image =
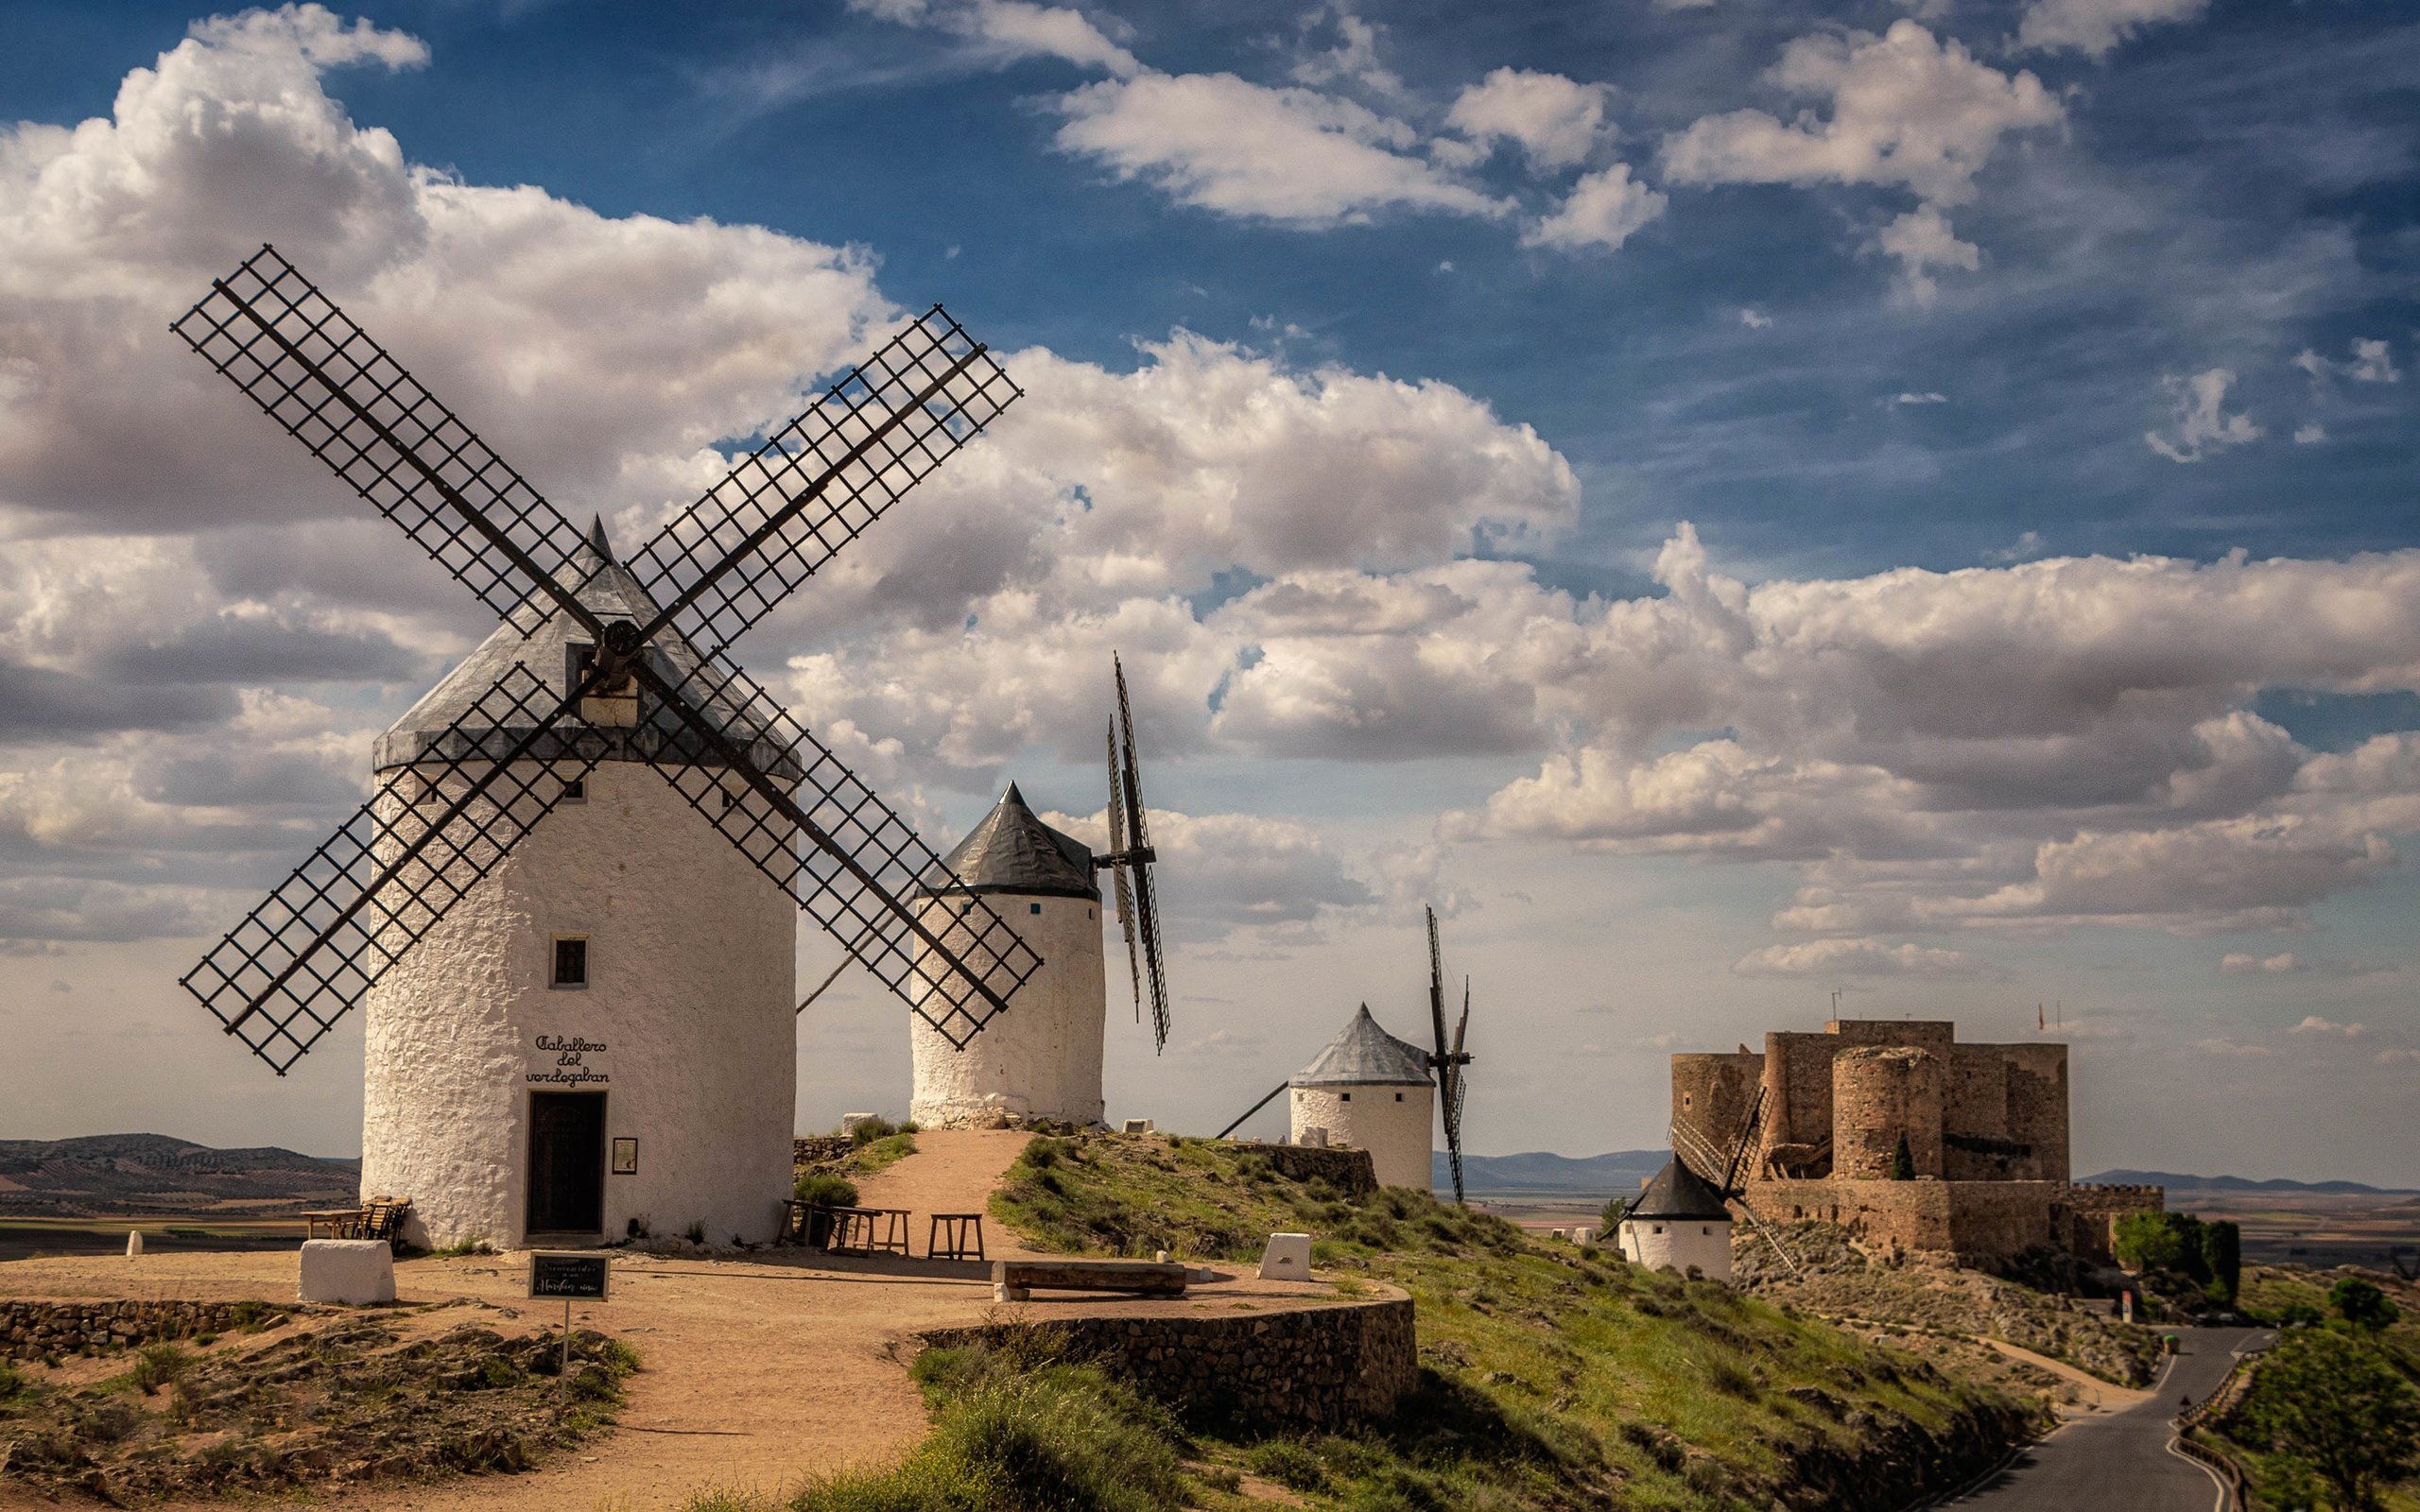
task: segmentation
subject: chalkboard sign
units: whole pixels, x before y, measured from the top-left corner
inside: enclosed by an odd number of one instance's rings
[[[527,1294],[531,1298],[604,1299],[608,1297],[610,1256],[595,1252],[531,1252]]]

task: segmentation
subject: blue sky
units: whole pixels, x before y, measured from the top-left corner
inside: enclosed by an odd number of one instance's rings
[[[2077,1047],[2079,1161],[2420,1182],[2420,1150],[2394,1116],[2420,1088],[2409,837],[2420,825],[2420,576],[2411,437],[2420,348],[2420,31],[2396,6],[2172,0],[1460,7],[1051,7],[999,0],[867,0],[854,7],[395,6],[209,18],[188,8],[8,6],[0,147],[0,911],[19,1135],[152,1124],[200,1137],[351,1148],[358,1033],[267,1095],[172,990],[182,966],[353,801],[368,742],[483,626],[167,345],[164,321],[252,242],[273,236],[563,506],[644,530],[896,318],[937,298],[1005,354],[1030,397],[854,562],[743,645],[746,661],[945,843],[1011,775],[1073,823],[1098,809],[1089,765],[1113,645],[1136,665],[1154,802],[1168,807],[1181,1025],[1166,1057],[1113,1033],[1112,1108],[1213,1128],[1309,1054],[1365,995],[1399,1033],[1414,1026],[1418,905],[1435,900],[1482,1003],[1476,1147],[1580,1151],[1656,1142],[1664,1054],[1858,1012],[1961,1017],[1978,1038],[2031,1034],[2036,1002],[2066,1003]],[[850,976],[802,1041],[802,1121],[904,1099],[905,1033],[873,984]],[[190,1050],[199,1076],[142,1070]]]

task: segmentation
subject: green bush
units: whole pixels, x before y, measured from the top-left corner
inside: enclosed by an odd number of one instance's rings
[[[931,1434],[904,1464],[876,1474],[838,1476],[812,1483],[787,1503],[794,1512],[1175,1512],[1188,1502],[1174,1423],[1167,1413],[1091,1366],[1042,1362],[1018,1350],[930,1350],[917,1362],[916,1376],[940,1404]],[[705,1512],[713,1503],[700,1503],[690,1512]]]
[[[2383,1330],[2400,1317],[2400,1311],[2376,1284],[2356,1277],[2346,1277],[2335,1282],[2328,1294],[2328,1306],[2348,1323],[2359,1329],[2375,1332]]]
[[[861,1147],[895,1134],[915,1132],[916,1126],[912,1121],[897,1125],[881,1115],[859,1122],[848,1133],[854,1145]]]
[[[858,1193],[855,1184],[838,1176],[820,1173],[811,1173],[799,1177],[794,1189],[794,1195],[797,1200],[823,1207],[854,1207],[857,1204]]]
[[[2288,1335],[2255,1370],[2253,1387],[2238,1416],[2255,1446],[2288,1458],[2329,1486],[2335,1505],[2348,1512],[2374,1512],[2384,1486],[2420,1468],[2420,1395],[2385,1352],[2363,1337],[2327,1330],[2301,1330]]]
[[[131,1374],[133,1383],[147,1396],[155,1394],[162,1386],[172,1384],[182,1377],[193,1361],[184,1349],[173,1343],[158,1343],[139,1349]]]
[[[27,1388],[27,1383],[23,1375],[9,1362],[0,1359],[0,1403],[5,1403],[23,1394]]]
[[[1912,1181],[1916,1175],[1910,1145],[1907,1135],[1902,1131],[1897,1140],[1893,1152],[1890,1179],[1896,1181]]]
[[[1246,1463],[1254,1473],[1296,1491],[1316,1491],[1327,1487],[1326,1465],[1313,1450],[1296,1439],[1271,1438],[1254,1445],[1246,1452]]]

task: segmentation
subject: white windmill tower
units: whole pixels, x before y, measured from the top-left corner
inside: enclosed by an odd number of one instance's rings
[[[954,1045],[975,1038],[1042,963],[980,898],[969,899],[942,942],[910,900],[942,865],[903,821],[727,658],[727,647],[1018,395],[1005,374],[938,306],[916,320],[622,565],[597,528],[585,537],[270,248],[264,248],[175,325],[179,334],[506,621],[378,743],[373,797],[183,980],[187,988],[282,1076],[350,1008],[369,1002],[364,1190],[410,1199],[415,1243],[596,1239],[635,1225],[764,1238],[788,1184],[796,1055],[790,1008],[796,909],[804,908]]]
[[[1148,987],[1157,1044],[1165,1046],[1169,1021],[1151,868],[1157,857],[1149,840],[1123,666],[1114,662],[1117,714],[1109,735],[1111,850],[1097,855],[1081,842],[1042,822],[1012,782],[990,813],[952,850],[924,889],[925,921],[945,942],[953,940],[959,911],[983,899],[1046,962],[1019,993],[1017,1013],[997,1022],[978,1041],[959,1047],[920,1019],[910,1023],[912,1076],[910,1118],[937,1126],[984,1125],[1011,1118],[1093,1125],[1104,1116],[1103,1067],[1107,997],[1098,871],[1106,868],[1128,948],[1138,1021]]]
[[[1434,1183],[1431,1118],[1441,1109],[1455,1200],[1464,1201],[1461,1123],[1471,1055],[1463,1049],[1471,1011],[1467,978],[1461,1012],[1449,1041],[1446,1032],[1444,975],[1434,908],[1426,910],[1433,1051],[1426,1052],[1385,1032],[1363,1003],[1344,1029],[1305,1069],[1263,1097],[1215,1137],[1225,1139],[1282,1091],[1288,1093],[1289,1141],[1294,1143],[1337,1145],[1369,1150],[1378,1183],[1429,1190]]]

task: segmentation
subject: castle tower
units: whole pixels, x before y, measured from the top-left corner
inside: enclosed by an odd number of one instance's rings
[[[582,712],[595,729],[544,739],[530,754],[571,778],[579,756],[602,758],[566,799],[368,992],[362,1191],[412,1201],[407,1240],[431,1246],[481,1238],[504,1247],[621,1237],[635,1224],[669,1235],[700,1224],[711,1243],[770,1238],[790,1180],[795,1095],[794,954],[796,906],[643,759],[662,736],[640,699],[590,698]],[[432,743],[517,661],[562,696],[591,648],[575,621],[525,606],[377,741],[373,765],[383,773],[434,758]],[[612,556],[600,526],[564,576],[599,618],[648,620],[657,608]],[[697,654],[669,635],[646,654],[672,667]],[[436,808],[447,795],[432,786],[403,801]]]
[[[1379,1184],[1428,1191],[1432,1186],[1434,1092],[1427,1054],[1384,1031],[1363,1005],[1342,1032],[1289,1082],[1290,1140],[1296,1144],[1320,1142],[1369,1151]]]
[[[1106,996],[1099,893],[1088,847],[1039,820],[1011,783],[993,809],[943,860],[956,881],[927,887],[922,915],[927,927],[944,939],[968,897],[978,895],[1042,957],[1043,967],[1019,990],[1013,1004],[961,1050],[918,1016],[910,1015],[912,1083],[909,1117],[932,1126],[983,1125],[1006,1115],[1093,1125],[1104,1117],[1102,1076]]]
[[[1685,1276],[1693,1265],[1703,1279],[1727,1282],[1732,1273],[1731,1236],[1733,1219],[1719,1191],[1674,1157],[1626,1211],[1617,1229],[1618,1247],[1625,1259],[1653,1271],[1668,1266]]]

